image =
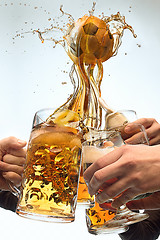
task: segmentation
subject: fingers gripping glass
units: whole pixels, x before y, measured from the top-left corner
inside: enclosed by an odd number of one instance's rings
[[[119,132],[117,131],[97,130],[93,130],[91,129],[86,138],[87,140],[82,144],[83,166],[84,170],[86,169],[93,163],[98,159],[103,156],[112,151],[116,148],[122,146],[124,143]],[[90,233],[97,234],[101,233],[120,232],[125,231],[128,225],[141,221],[149,217],[148,216],[147,214],[137,213],[131,211],[125,206],[127,205],[124,205],[117,209],[117,210],[116,214],[113,219],[112,219],[101,225],[92,224],[92,223],[91,219],[87,216],[87,224],[88,230]],[[141,135],[141,136],[138,141],[139,144],[143,138],[143,144],[148,142],[147,141],[146,135],[143,128],[141,128],[138,124],[137,129],[138,127]],[[101,191],[103,191],[103,189],[99,189],[99,190],[97,194]],[[109,200],[112,201],[112,199]]]
[[[81,155],[81,137],[78,125],[78,121],[73,120],[77,118],[73,116],[75,113],[69,110],[61,112],[56,118],[59,123],[57,123],[50,121],[55,118],[54,109],[44,109],[35,114],[34,120],[27,151],[26,163],[22,179],[21,191],[19,193],[18,191],[19,199],[16,212],[21,216],[39,220],[57,222],[72,222],[75,218],[75,212],[77,200],[77,191],[80,171]],[[12,185],[14,191],[17,189]],[[50,115],[53,118],[49,118]]]

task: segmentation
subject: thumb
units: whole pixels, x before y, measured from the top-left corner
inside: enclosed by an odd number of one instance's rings
[[[14,149],[18,150],[24,147],[25,147],[26,143],[26,141],[18,139],[15,137],[10,137],[0,140],[0,153],[3,157],[3,155],[10,152],[10,150]]]

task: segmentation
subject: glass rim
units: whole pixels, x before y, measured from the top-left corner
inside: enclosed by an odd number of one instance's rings
[[[35,113],[35,115],[39,113],[40,112],[42,112],[46,110],[52,110],[53,109],[53,110],[57,108],[42,108],[42,109],[37,110]]]
[[[39,125],[40,124],[45,124],[45,125],[49,126],[52,124],[46,121],[48,120],[48,119],[56,114],[56,113],[65,111],[66,109],[67,111],[68,112],[73,113],[78,115],[79,114],[74,111],[66,108],[61,108],[51,107],[49,108],[45,108],[39,109],[39,110],[35,112],[33,121],[32,128],[33,128]],[[49,112],[45,117],[45,119],[42,119],[44,118],[40,115],[46,112],[49,111]],[[38,118],[40,121],[40,123],[35,125],[34,124],[36,118]],[[78,124],[80,121],[80,119],[78,120],[74,122],[73,121],[74,125],[76,123]],[[66,126],[70,126],[72,123],[69,123],[68,125],[64,125]]]
[[[137,112],[135,110],[131,109],[119,109],[121,110],[117,110],[112,112],[107,115],[107,116],[117,113],[130,112],[134,112],[136,116],[137,114]]]
[[[92,141],[96,141],[100,139],[102,139],[102,140],[110,137],[119,136],[120,136],[122,139],[121,134],[120,132],[115,130],[101,129],[97,129],[90,127],[88,127],[86,128],[92,131],[88,131],[84,136],[84,140],[85,139],[83,143],[82,142],[82,146],[85,142]],[[94,136],[92,138],[92,134],[95,134],[95,139]],[[104,135],[104,136],[102,135],[103,133]]]
[[[127,123],[123,125],[119,125],[115,127],[107,129],[110,131],[115,131],[119,132],[123,130],[128,124],[134,125],[140,128],[140,132],[143,132],[147,145],[150,145],[148,136],[147,135],[145,127],[141,124],[140,123],[128,122]]]
[[[40,112],[46,111],[49,110],[57,110],[56,113],[59,109],[60,111],[66,110],[71,112],[76,113],[75,111],[65,108],[60,109],[61,108],[52,107],[48,107],[50,108],[43,108],[36,111],[35,114],[36,115]],[[53,113],[54,115],[54,112]]]

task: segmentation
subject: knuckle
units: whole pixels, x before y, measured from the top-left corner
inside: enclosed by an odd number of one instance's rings
[[[140,123],[143,123],[141,124],[148,122],[148,119],[144,117],[140,119]]]
[[[13,142],[17,139],[13,136],[10,136],[7,138],[8,142]]]
[[[22,162],[22,166],[24,166],[26,162],[26,158],[23,158]]]
[[[113,190],[109,190],[108,188],[107,193],[108,197],[112,199],[114,197],[117,195],[115,191]]]
[[[131,147],[128,143],[127,145],[125,145],[121,146],[122,153],[125,154],[126,154],[130,151]]]
[[[131,200],[132,199],[132,195],[131,197],[129,193],[127,194],[123,194],[123,198],[122,202],[125,203]]]
[[[130,174],[129,172],[129,177],[128,177],[125,179],[126,185],[129,190],[130,187],[134,188],[132,187],[136,188],[139,187],[141,183],[141,179],[140,176],[139,176],[136,174],[131,172]]]
[[[150,118],[151,122],[156,123],[158,123],[155,118]]]
[[[8,154],[7,154],[3,156],[3,162],[6,162],[7,164],[9,156]]]
[[[136,169],[136,161],[133,159],[128,159],[126,163],[125,161],[125,164],[126,170],[132,170]]]
[[[21,184],[22,178],[16,178],[15,180],[15,184],[18,186],[22,185]]]
[[[133,195],[130,191],[126,192],[128,191],[122,193],[122,194],[118,199],[118,201],[122,203],[123,204],[124,204],[132,200],[133,199]]]
[[[26,149],[22,149],[22,154],[25,159],[26,157],[27,150]]]
[[[24,171],[24,167],[21,167],[20,170],[20,174],[22,175]]]
[[[133,149],[133,145],[124,145],[123,148],[123,154],[122,152],[123,156],[123,162],[120,164],[123,164],[126,170],[131,170],[132,168],[132,170],[136,168],[137,164],[136,158],[134,156],[134,151],[132,151]]]
[[[154,118],[150,118],[150,121],[152,122],[152,126],[154,124],[156,124],[157,126],[160,125],[156,119]]]
[[[137,186],[141,183],[141,178],[140,174],[136,173],[138,174],[134,174],[133,179],[134,185],[138,185]]]
[[[17,167],[14,169],[13,168],[13,172],[19,175],[21,175],[23,172],[23,167],[19,166],[15,166]]]
[[[26,159],[22,157],[20,157],[19,160],[19,164],[20,166],[24,166]]]
[[[101,182],[102,180],[102,176],[100,171],[96,171],[94,174],[94,179],[95,177],[96,182]]]
[[[0,161],[0,170],[3,171],[8,171],[9,169],[9,165],[4,162]]]
[[[21,182],[22,178],[20,175],[14,172],[8,172],[5,177],[5,178],[10,180],[11,181],[16,184],[19,184]]]
[[[2,161],[1,161],[0,162],[0,170],[4,170],[2,169],[4,164]]]
[[[160,125],[157,121],[157,129],[159,133],[160,131]]]
[[[131,174],[130,180],[130,184],[134,187],[139,189],[146,184],[148,187],[148,181],[147,183],[144,179],[144,174],[140,171],[137,170],[132,173],[134,174]]]
[[[101,169],[103,166],[103,162],[101,158],[99,159],[95,162],[96,169]]]

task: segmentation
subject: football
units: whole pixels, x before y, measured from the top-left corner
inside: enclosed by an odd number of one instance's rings
[[[79,19],[71,26],[69,28],[66,35],[65,34],[64,38],[66,41],[66,50],[69,56],[72,60],[72,61],[77,64],[79,60],[83,62],[87,65],[92,64],[96,64],[98,60],[102,62],[106,61],[108,59],[113,55],[113,51],[114,39],[111,33],[110,34],[109,26],[102,20],[97,17],[84,15],[83,17]]]

